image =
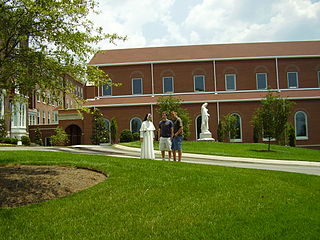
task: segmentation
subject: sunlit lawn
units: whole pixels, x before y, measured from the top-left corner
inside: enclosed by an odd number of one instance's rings
[[[258,158],[290,160],[315,161],[320,161],[320,150],[316,150],[296,147],[291,147],[275,145],[271,145],[271,152],[266,152],[263,150],[267,150],[267,145],[259,143],[231,143],[209,142],[199,142],[183,141],[183,152],[204,154],[211,155],[230,156],[241,157]],[[137,142],[121,143],[122,145],[134,147],[140,147],[140,143],[138,140]],[[155,149],[158,149],[158,142],[155,142]]]
[[[0,154],[0,164],[27,164],[80,166],[97,169],[109,175],[107,180],[91,188],[63,198],[28,206],[11,209],[0,209],[0,239],[156,239],[318,239],[320,228],[320,180],[318,176],[270,171],[233,168],[182,163],[108,157],[104,156],[46,152],[2,152]]]

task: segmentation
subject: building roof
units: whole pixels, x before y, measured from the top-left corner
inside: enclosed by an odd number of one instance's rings
[[[105,65],[130,64],[136,64],[164,62],[172,62],[198,60],[214,60],[252,58],[281,57],[292,57],[296,56],[307,57],[313,56],[320,57],[320,41],[298,41],[294,42],[270,42],[248,43],[224,44],[199,45],[179,46],[157,47],[124,49],[102,50],[95,54],[95,55],[89,63],[89,65],[96,65],[101,66]]]
[[[220,92],[216,94],[214,93],[202,93],[196,94],[192,93],[188,94],[174,94],[173,97],[179,98],[183,100],[182,104],[192,103],[215,102],[230,102],[253,101],[259,101],[265,97],[268,91],[242,91],[240,92]],[[164,95],[159,95],[153,96],[149,95],[145,96],[132,96],[110,97],[104,97],[93,99],[89,99],[85,104],[85,106],[90,107],[118,107],[125,106],[152,105],[156,104],[159,97]],[[286,98],[293,100],[306,99],[320,99],[320,90],[311,89],[313,90],[283,90],[279,93],[281,97]]]

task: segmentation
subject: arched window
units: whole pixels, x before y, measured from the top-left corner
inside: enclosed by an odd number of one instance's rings
[[[296,139],[306,139],[308,138],[307,123],[307,117],[306,113],[302,111],[297,111],[295,115],[295,125]]]
[[[139,132],[141,127],[142,122],[140,118],[135,117],[131,119],[130,122],[130,130],[133,132]]]
[[[242,142],[242,125],[241,116],[239,114],[235,113],[231,114],[236,117],[235,125],[236,129],[235,136],[234,138],[230,139],[230,141],[235,142]]]
[[[201,115],[198,115],[195,120],[196,135],[196,139],[199,139],[200,137],[201,129],[201,125],[202,119]]]

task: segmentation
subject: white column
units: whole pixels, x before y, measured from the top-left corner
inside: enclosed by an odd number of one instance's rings
[[[278,62],[278,58],[275,58],[276,68],[276,79],[278,92],[280,90],[279,81],[279,77]]]

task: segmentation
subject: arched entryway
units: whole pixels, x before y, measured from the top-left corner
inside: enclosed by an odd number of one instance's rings
[[[198,115],[196,118],[195,123],[196,135],[196,139],[199,139],[200,137],[201,129],[201,125],[202,119],[201,115]]]
[[[80,127],[76,125],[71,125],[67,127],[65,131],[69,136],[69,140],[70,140],[69,144],[72,145],[80,145],[82,143],[81,139],[82,135],[82,131]]]

